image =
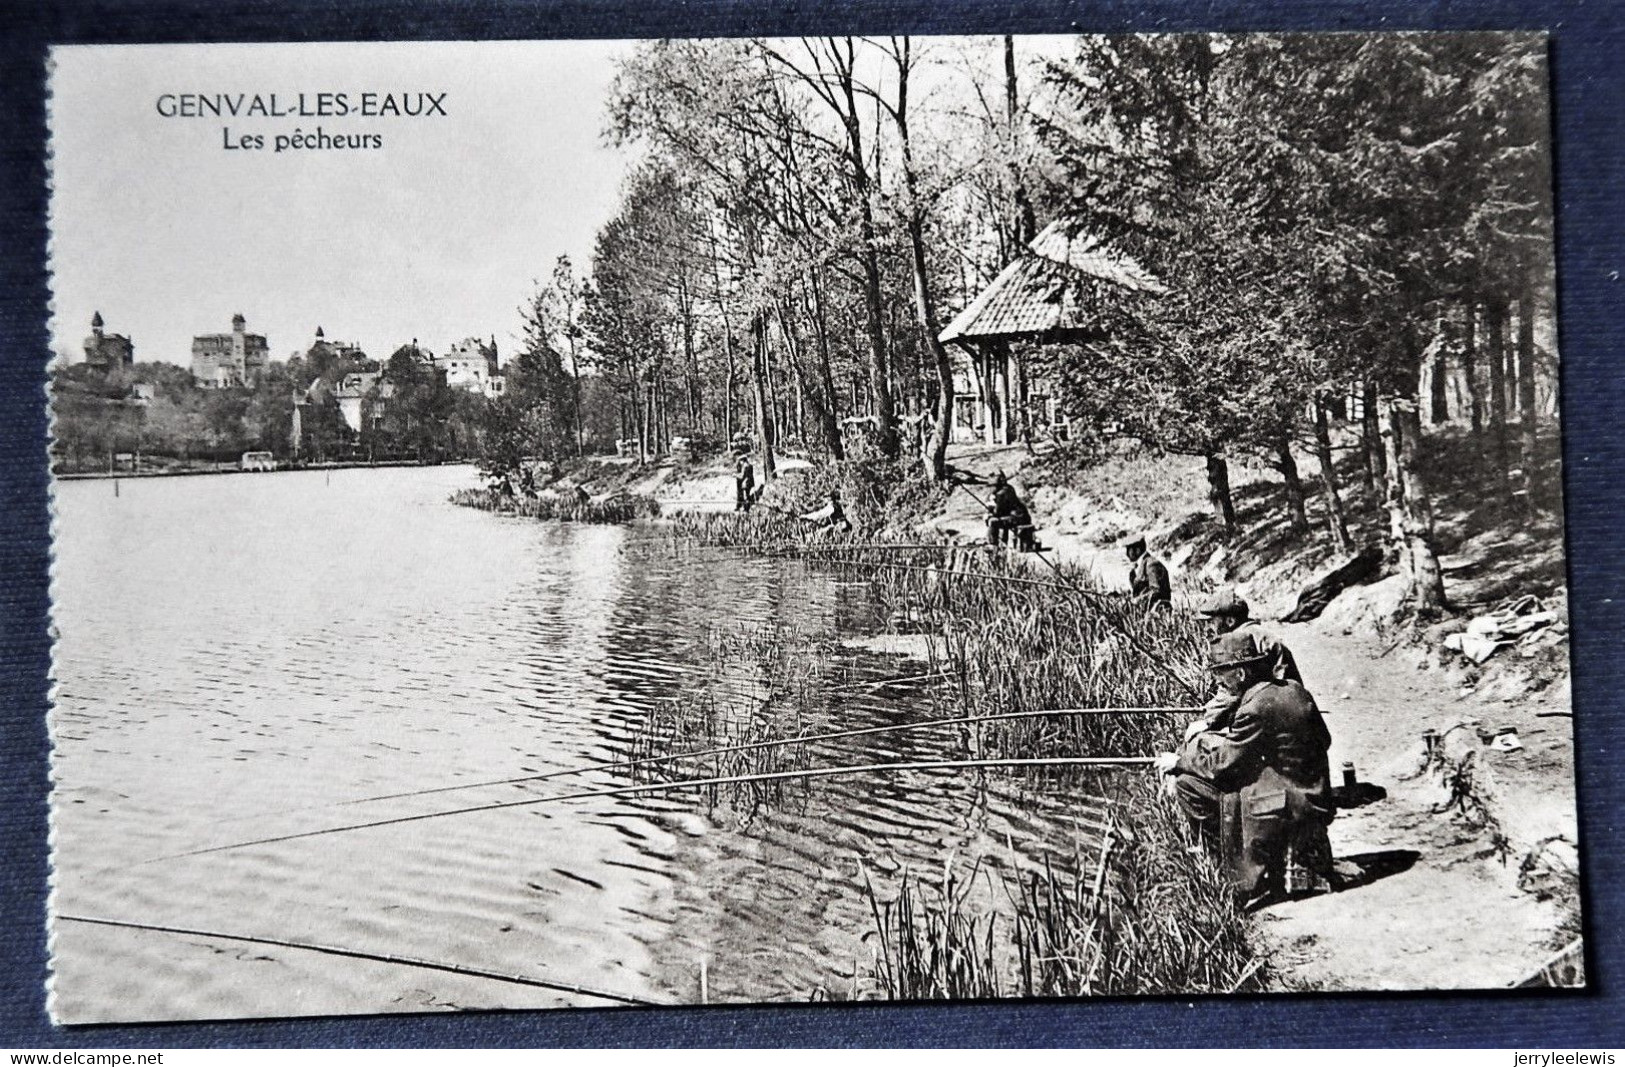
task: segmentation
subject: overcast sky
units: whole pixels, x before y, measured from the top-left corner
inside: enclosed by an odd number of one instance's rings
[[[55,348],[79,361],[93,312],[136,343],[136,360],[189,364],[192,335],[229,330],[233,313],[245,314],[250,332],[264,333],[277,360],[308,347],[319,324],[330,340],[355,341],[379,359],[415,336],[438,353],[465,336],[496,336],[504,358],[516,349],[520,305],[562,252],[586,269],[595,233],[613,212],[629,156],[603,145],[600,134],[613,59],[631,46],[617,42],[486,43],[72,47],[55,49],[52,83],[52,254]],[[157,107],[163,94],[276,94],[281,108],[326,91],[345,91],[356,108],[361,93],[444,93],[446,117],[246,118],[164,118]],[[384,139],[379,150],[273,151],[273,136],[318,127],[329,133],[377,133]],[[266,136],[264,151],[224,150],[223,130]]]

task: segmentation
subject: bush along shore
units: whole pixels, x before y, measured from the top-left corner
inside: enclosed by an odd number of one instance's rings
[[[969,760],[1143,757],[1173,746],[1206,684],[1196,620],[1106,594],[1086,574],[1065,565],[1039,570],[1027,560],[974,547],[916,543],[887,537],[858,506],[857,532],[839,533],[786,517],[789,509],[673,518],[674,533],[692,542],[805,559],[810,565],[865,577],[892,632],[915,641],[935,718],[966,719],[956,735]],[[1061,785],[1092,803],[1075,840],[1054,843],[1058,860],[991,865],[944,856],[940,865],[881,878],[865,869],[863,887],[873,919],[867,995],[898,999],[1219,992],[1266,988],[1273,980],[1222,874],[1192,842],[1181,818],[1140,768],[1117,774],[1072,766],[1014,767],[1000,773]],[[800,721],[737,723],[711,701],[676,706],[638,738],[637,755],[697,750],[708,752],[697,775],[800,768],[828,763],[802,744],[763,746],[805,735]],[[832,683],[764,636],[761,663],[774,671],[773,689],[786,693]],[[806,796],[804,782],[788,791],[709,794],[712,804],[730,800],[747,820],[764,806]],[[1171,709],[1159,712],[1042,714],[1050,709]],[[803,495],[816,500],[823,488],[800,487]]]
[[[581,499],[569,494],[511,495],[487,488],[461,490],[451,496],[454,504],[502,514],[534,519],[607,524],[623,524],[642,518],[652,518],[660,515],[660,503],[652,497],[627,493],[617,493],[604,498]]]

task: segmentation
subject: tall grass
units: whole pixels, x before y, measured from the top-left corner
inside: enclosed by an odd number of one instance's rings
[[[886,999],[909,1000],[1009,996],[1045,997],[1179,993],[1229,993],[1266,987],[1271,976],[1247,940],[1248,926],[1222,873],[1200,851],[1192,852],[1178,815],[1146,794],[1129,800],[1094,853],[1079,849],[1069,865],[1059,870],[1052,864],[997,875],[978,862],[961,876],[949,861],[940,880],[933,883],[904,870],[893,889],[864,880],[875,923],[874,956],[869,977],[876,991]]]
[[[659,760],[633,767],[634,781],[667,783],[707,779],[732,778],[811,769],[814,760],[804,744],[749,747],[757,742],[786,737],[785,724],[766,720],[741,720],[707,694],[696,698],[670,700],[654,709],[635,732],[629,751],[629,760]],[[723,804],[732,809],[741,825],[748,825],[764,808],[803,805],[811,793],[808,779],[787,778],[778,780],[717,783],[693,787],[712,814]],[[705,751],[704,755],[682,756],[687,751]]]
[[[1194,707],[1208,684],[1200,652],[1204,645],[1199,622],[1192,617],[1103,592],[1087,573],[1066,567],[1038,572],[1021,556],[945,546],[899,564],[894,554],[860,545],[847,551],[816,550],[808,557],[816,563],[857,570],[868,576],[882,612],[896,628],[920,628],[941,636],[930,647],[942,656],[941,669],[957,680],[955,714],[984,715],[1052,709],[1111,707]],[[1173,747],[1188,715],[1047,715],[983,725],[974,736],[981,753],[988,756],[1031,757],[1138,754]]]

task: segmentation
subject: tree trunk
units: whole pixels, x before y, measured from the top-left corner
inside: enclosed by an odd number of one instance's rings
[[[841,118],[848,138],[850,174],[859,211],[861,254],[871,388],[874,394],[878,427],[876,443],[882,455],[893,459],[898,453],[895,404],[891,383],[889,359],[884,331],[884,306],[876,227],[871,199],[871,179],[865,155],[854,82],[851,38],[846,38],[847,53],[843,63],[835,43],[831,41],[831,53],[846,106]]]
[[[1434,520],[1430,496],[1419,461],[1421,427],[1414,369],[1387,403],[1387,437],[1390,456],[1387,503],[1390,514],[1390,526],[1398,548],[1402,572],[1408,575],[1410,601],[1419,619],[1435,618],[1445,610],[1446,602],[1440,566],[1434,541]]]
[[[911,40],[905,36],[896,57],[898,73],[897,105],[893,114],[898,128],[906,196],[905,210],[910,247],[915,312],[925,349],[930,352],[937,381],[936,424],[922,458],[928,475],[939,482],[946,478],[946,455],[954,398],[954,385],[951,360],[945,346],[938,337],[941,331],[930,286],[926,251],[924,210],[919,199],[908,120],[908,100]],[[1006,37],[1007,63],[1010,44]]]
[[[1346,554],[1353,548],[1338,487],[1329,430],[1327,404],[1323,398],[1317,397],[1315,401],[1315,422],[1314,426],[1316,454],[1322,488],[1327,507],[1328,527],[1340,553]]]
[[[946,454],[952,422],[955,398],[952,362],[946,347],[939,339],[940,328],[927,284],[923,235],[917,217],[910,227],[915,276],[915,303],[926,345],[931,354],[937,381],[937,397],[935,421],[924,459],[927,473],[933,480],[942,481],[947,477]]]
[[[767,379],[767,347],[766,326],[763,314],[759,311],[752,314],[750,326],[752,357],[752,380],[755,403],[757,447],[761,455],[761,467],[764,484],[772,481],[776,473],[774,454],[776,444]]]
[[[645,404],[639,386],[639,379],[636,369],[631,369],[629,373],[632,409],[634,413],[634,421],[638,445],[639,463],[647,462],[645,420]]]
[[[572,416],[577,456],[585,455],[584,417],[582,406],[581,378],[577,345],[575,336],[573,332],[568,337],[571,365],[572,387]]]
[[[1362,441],[1364,448],[1364,478],[1367,489],[1374,492],[1381,483],[1386,473],[1377,390],[1373,382],[1367,381],[1362,384]]]
[[[643,439],[640,443],[640,454],[645,462],[654,457],[656,435],[654,393],[652,382],[650,388],[645,391],[643,419],[642,423],[644,435]]]
[[[1287,499],[1292,532],[1300,536],[1307,534],[1309,528],[1304,491],[1299,471],[1292,451],[1290,435],[1284,431],[1278,437],[1275,446],[1277,466],[1283,477]]]
[[[1006,167],[1012,190],[1011,245],[1009,259],[1019,255],[1024,247],[1033,240],[1036,232],[1036,216],[1021,174],[1020,162],[1018,86],[1013,37],[1007,34],[1003,39],[1003,52],[1005,76],[1006,132]]]
[[[798,360],[794,367],[793,392],[793,404],[795,415],[795,437],[799,447],[805,445],[806,395],[806,387],[804,377],[804,369]]]
[[[689,292],[686,275],[679,278],[679,303],[684,361],[684,371],[687,382],[687,402],[690,434],[700,433],[703,406],[700,371],[695,339],[693,300]]]
[[[1235,511],[1229,482],[1227,461],[1218,453],[1210,453],[1205,456],[1207,477],[1209,484],[1209,498],[1228,531],[1233,533],[1237,524]]]
[[[735,370],[731,332],[725,334],[726,377],[722,419],[723,419],[722,434],[724,448],[731,448],[734,435],[734,398]]]
[[[1492,439],[1492,452],[1496,468],[1504,477],[1507,466],[1506,441],[1505,328],[1505,304],[1493,299],[1485,308],[1486,353],[1488,365],[1489,416]]]
[[[1483,430],[1484,405],[1478,365],[1477,309],[1475,302],[1469,301],[1465,306],[1464,336],[1462,354],[1462,370],[1469,399],[1471,428],[1475,437]]]
[[[1533,489],[1537,456],[1536,379],[1536,357],[1534,341],[1534,302],[1527,288],[1519,302],[1519,320],[1517,341],[1518,381],[1517,391],[1520,425],[1520,461],[1521,475],[1517,491],[1527,512],[1534,509]]]
[[[813,306],[813,321],[819,356],[819,378],[825,401],[820,412],[820,421],[827,450],[832,458],[838,461],[845,459],[844,445],[841,435],[838,411],[838,396],[833,377],[828,328],[822,290],[822,272],[811,279],[808,285]]]
[[[1447,423],[1450,416],[1447,387],[1448,383],[1448,346],[1444,341],[1444,319],[1439,321],[1439,337],[1434,358],[1432,362],[1429,395],[1429,415],[1431,424],[1437,426]]]

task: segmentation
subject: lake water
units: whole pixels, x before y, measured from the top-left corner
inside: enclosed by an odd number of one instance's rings
[[[623,759],[638,725],[672,698],[704,693],[741,716],[775,696],[761,666],[745,655],[712,670],[718,639],[774,629],[791,649],[883,630],[865,586],[797,563],[673,546],[665,528],[541,524],[451,506],[447,494],[475,482],[470,468],[441,467],[130,480],[67,482],[57,488],[55,777],[54,1012],[65,1023],[603,1005],[603,999],[414,966],[204,935],[91,924],[67,916],[314,945],[531,978],[656,1003],[698,1003],[718,1003],[865,995],[872,923],[860,863],[881,882],[904,866],[939,871],[946,855],[1003,865],[1014,853],[1072,855],[1084,802],[952,770],[850,776],[811,782],[800,801],[746,818],[689,792],[593,798],[428,819],[187,856],[217,845],[631,782],[625,771],[607,770],[537,783],[476,784]],[[888,699],[857,688],[831,691],[803,708],[805,726],[843,729],[931,715],[920,698]],[[816,765],[930,758],[957,751],[947,731],[917,731],[819,747]],[[874,678],[919,673],[919,664],[860,651],[835,651],[819,669]],[[381,801],[366,798],[459,784],[469,789]]]

